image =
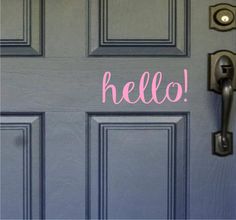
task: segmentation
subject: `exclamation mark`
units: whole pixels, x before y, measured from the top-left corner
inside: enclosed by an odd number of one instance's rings
[[[186,69],[184,69],[184,91],[186,95],[188,91],[188,70]],[[184,100],[184,102],[187,102],[188,101],[186,97]]]

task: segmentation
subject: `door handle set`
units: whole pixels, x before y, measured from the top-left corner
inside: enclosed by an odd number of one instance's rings
[[[225,156],[229,155],[233,153],[233,133],[229,132],[229,128],[230,116],[232,106],[233,98],[233,94],[236,89],[236,54],[229,51],[220,51],[209,55],[209,90],[217,93],[222,95],[222,106],[221,131],[212,134],[213,144],[213,154],[220,156]]]

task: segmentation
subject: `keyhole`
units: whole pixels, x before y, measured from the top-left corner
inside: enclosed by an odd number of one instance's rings
[[[221,17],[221,20],[226,23],[227,22],[230,20],[228,16],[225,15]]]
[[[215,14],[215,21],[219,24],[224,26],[229,25],[234,21],[234,16],[233,12],[227,9],[222,9],[218,11]]]

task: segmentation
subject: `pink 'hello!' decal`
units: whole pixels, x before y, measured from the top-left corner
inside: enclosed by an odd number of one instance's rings
[[[151,74],[147,71],[142,74],[139,83],[138,87],[139,95],[137,99],[131,100],[130,96],[136,88],[135,82],[131,81],[128,82],[124,85],[121,97],[118,98],[116,86],[110,82],[112,77],[112,73],[108,71],[104,73],[102,85],[102,103],[106,103],[109,89],[111,92],[111,99],[114,104],[117,105],[125,101],[130,104],[135,104],[141,102],[145,104],[149,104],[153,102],[157,104],[161,104],[167,101],[172,103],[176,103],[182,100],[187,103],[186,95],[188,91],[188,70],[184,68],[183,74],[183,78],[180,82],[174,81],[176,82],[169,82],[166,87],[165,91],[165,95],[161,97],[158,96],[158,92],[163,81],[163,72],[156,72],[153,77],[151,81]],[[148,101],[145,97],[145,92],[149,84],[151,82],[151,97]]]

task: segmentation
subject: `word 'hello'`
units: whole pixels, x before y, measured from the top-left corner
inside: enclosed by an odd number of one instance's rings
[[[164,97],[158,97],[158,90],[161,90],[160,86],[163,80],[163,76],[162,72],[156,72],[151,81],[150,78],[151,74],[147,71],[142,74],[140,79],[138,88],[139,94],[138,98],[135,100],[130,100],[130,95],[136,87],[135,82],[131,81],[126,83],[123,88],[122,95],[120,99],[118,99],[117,94],[117,89],[115,85],[110,83],[111,79],[111,72],[105,72],[103,77],[102,88],[102,103],[106,103],[107,99],[107,93],[110,89],[113,103],[117,105],[124,101],[130,104],[135,104],[139,102],[139,101],[145,104],[149,104],[153,102],[157,104],[162,104],[167,100],[170,102],[175,103],[179,101],[183,98],[183,95],[187,93],[188,89],[188,73],[187,69],[184,69],[183,80],[183,84],[180,82],[170,82],[167,84]],[[145,97],[145,92],[150,82],[151,82],[151,97],[148,101]],[[184,102],[187,102],[187,99],[185,97]]]

